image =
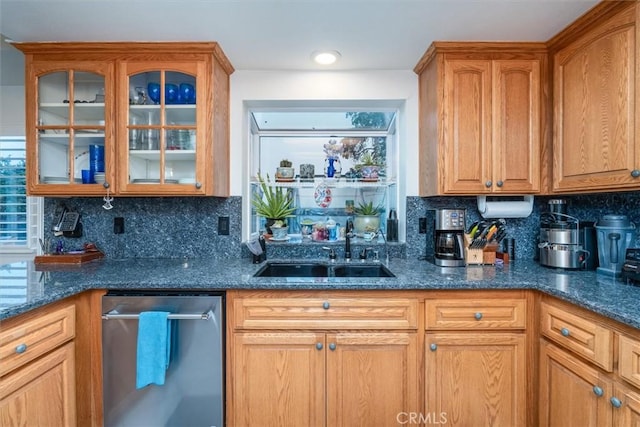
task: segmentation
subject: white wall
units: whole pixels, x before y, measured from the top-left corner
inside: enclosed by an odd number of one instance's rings
[[[291,107],[295,105],[308,107],[312,106],[349,105],[344,103],[352,100],[374,101],[384,105],[397,105],[400,109],[400,119],[398,123],[400,168],[398,181],[405,184],[403,193],[410,196],[418,194],[418,85],[417,75],[409,70],[404,71],[345,71],[341,72],[321,71],[236,71],[231,77],[230,123],[231,127],[231,195],[241,195],[248,184],[248,161],[249,155],[248,108],[254,106]]]
[[[0,136],[25,136],[25,91],[24,86],[0,86]]]

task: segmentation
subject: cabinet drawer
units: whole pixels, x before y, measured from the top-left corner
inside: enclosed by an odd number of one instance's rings
[[[0,369],[0,377],[30,361],[66,342],[75,336],[75,306],[70,305],[51,312],[43,311],[41,316],[28,320],[17,326],[9,328],[0,332]]]
[[[621,377],[637,387],[640,388],[640,341],[621,334],[619,337],[619,365],[618,369]]]
[[[611,373],[613,366],[613,332],[607,328],[589,319],[570,313],[546,303],[542,303],[540,315],[541,321],[541,333],[558,344],[586,358]]]
[[[455,299],[453,300],[427,300],[425,306],[425,324],[427,329],[481,329],[486,328],[497,329],[524,329],[526,325],[526,299]]]
[[[234,301],[235,324],[238,329],[397,329],[417,329],[418,300],[409,298],[329,298],[242,298]]]

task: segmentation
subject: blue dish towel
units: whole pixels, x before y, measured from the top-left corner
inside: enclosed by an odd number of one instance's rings
[[[168,318],[169,312],[152,311],[140,313],[138,326],[137,351],[136,388],[139,389],[151,384],[163,385],[165,381],[165,374],[170,362],[171,350],[171,322]]]

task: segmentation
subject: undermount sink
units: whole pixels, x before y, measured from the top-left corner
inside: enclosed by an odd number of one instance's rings
[[[328,277],[328,266],[320,263],[283,263],[267,262],[259,271],[254,274],[254,277]]]
[[[390,278],[395,276],[388,268],[381,264],[350,264],[328,265],[324,263],[268,262],[254,274],[254,277],[288,277],[307,278],[320,277],[359,278],[363,277],[376,278]]]
[[[341,265],[333,267],[334,277],[374,277],[378,278],[383,277],[396,277],[388,268],[381,264],[369,265],[347,264],[349,265]]]

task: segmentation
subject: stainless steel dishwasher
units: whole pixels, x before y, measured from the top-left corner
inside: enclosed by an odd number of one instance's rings
[[[166,426],[195,427],[224,427],[224,293],[168,293],[110,292],[102,298],[103,387],[104,425],[108,427],[115,426],[147,427]],[[136,357],[139,313],[147,311],[170,311],[172,352],[170,364],[166,372],[165,384],[161,386],[153,385],[136,390]]]

